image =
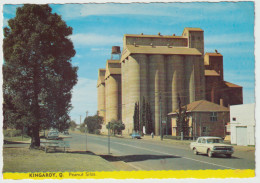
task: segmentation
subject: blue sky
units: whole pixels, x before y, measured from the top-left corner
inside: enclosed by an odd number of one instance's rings
[[[54,4],[50,5],[54,12],[59,13],[69,26],[73,27],[73,35],[70,37],[74,44],[77,54],[72,60],[73,64],[79,66],[78,77],[78,83],[74,88],[72,102],[74,108],[71,112],[71,118],[79,124],[80,116],[85,117],[87,111],[89,111],[89,115],[93,115],[97,109],[97,92],[96,87],[98,68],[105,68],[106,60],[111,57],[111,47],[117,45],[122,46],[123,34],[156,34],[159,32],[164,35],[181,35],[184,27],[198,27],[204,29],[204,34],[205,52],[213,52],[216,48],[224,57],[224,80],[243,86],[243,91],[244,103],[254,103],[255,76],[254,71],[255,60],[254,53],[254,2],[241,2],[199,3],[193,2],[191,3],[149,3],[144,4],[140,3],[130,4],[66,4],[62,5]],[[7,26],[7,20],[14,17],[17,5],[4,5],[4,26]]]

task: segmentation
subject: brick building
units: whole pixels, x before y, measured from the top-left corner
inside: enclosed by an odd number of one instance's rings
[[[225,137],[226,133],[225,127],[230,120],[228,119],[230,118],[229,114],[229,110],[228,108],[205,100],[200,100],[187,105],[187,113],[189,120],[188,124],[189,128],[189,136],[191,137],[206,136],[214,136]],[[171,120],[172,128],[172,136],[179,136],[176,121],[177,112],[172,112],[174,113],[169,113],[168,115]]]

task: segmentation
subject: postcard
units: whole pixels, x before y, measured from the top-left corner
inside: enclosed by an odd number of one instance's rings
[[[253,182],[258,179],[256,175],[256,115],[255,69],[255,19],[256,3],[252,1],[216,1],[187,2],[165,1],[124,2],[58,1],[37,3],[32,1],[18,2],[10,2],[6,0],[3,4],[3,45],[2,80],[3,138],[2,153],[3,164],[2,175],[4,181],[19,180],[69,181],[108,181],[116,182],[125,181],[129,182],[142,181],[182,182],[224,181]]]

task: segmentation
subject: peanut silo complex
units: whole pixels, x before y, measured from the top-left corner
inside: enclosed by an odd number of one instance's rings
[[[98,110],[106,106],[105,113],[99,113],[105,117],[105,124],[113,119],[121,119],[125,125],[125,129],[123,133],[132,133],[133,127],[133,118],[136,101],[142,106],[143,98],[150,104],[153,122],[152,123],[155,135],[160,135],[160,120],[166,120],[167,114],[177,109],[180,100],[182,106],[198,100],[206,99],[207,93],[204,92],[211,87],[206,87],[205,75],[212,71],[205,71],[204,56],[204,33],[202,29],[198,28],[185,28],[181,36],[177,36],[173,35],[169,36],[161,35],[159,32],[158,35],[145,35],[141,34],[137,35],[129,34],[124,35],[123,42],[123,49],[120,61],[115,61],[118,65],[117,70],[112,75],[108,60],[105,76],[105,95],[99,93],[104,92],[103,85],[98,84],[98,96],[103,97],[98,99]],[[115,77],[117,73],[117,79],[108,82],[109,76]],[[99,71],[99,78],[101,77],[101,71]],[[223,68],[222,72],[218,74],[222,76]],[[209,67],[208,70],[214,70]],[[212,77],[207,75],[207,78]],[[121,79],[119,83],[119,76]],[[224,79],[220,77],[218,79]],[[120,97],[120,99],[115,97]]]

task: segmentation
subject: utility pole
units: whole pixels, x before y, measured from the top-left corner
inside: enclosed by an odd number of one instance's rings
[[[160,109],[160,132],[161,140],[163,140],[162,127],[162,110],[161,97],[161,93],[159,93],[159,97]]]
[[[80,116],[80,126],[81,124],[81,114]]]
[[[110,154],[110,122],[108,122],[108,154]]]
[[[86,153],[87,151],[87,124],[85,124],[85,130],[86,142]]]

